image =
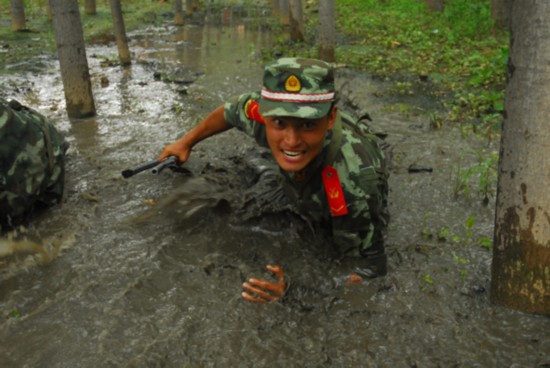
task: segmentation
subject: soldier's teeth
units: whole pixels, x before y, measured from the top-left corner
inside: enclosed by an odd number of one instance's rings
[[[283,151],[285,155],[292,157],[297,157],[303,154],[301,153],[303,152],[295,152],[287,151]]]

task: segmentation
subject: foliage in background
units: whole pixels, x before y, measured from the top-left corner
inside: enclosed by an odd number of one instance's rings
[[[52,22],[46,16],[46,0],[25,0],[25,11],[27,32],[11,32],[11,18],[9,0],[0,0],[0,48],[10,52],[1,52],[0,63],[0,74],[10,73],[5,66],[10,64],[14,64],[21,68],[25,68],[30,72],[34,70],[39,71],[41,67],[40,61],[45,55],[50,56],[56,53]],[[169,13],[172,8],[172,4],[146,0],[125,0],[122,5],[125,18],[125,27],[128,32],[148,24],[160,25],[163,20],[163,15]],[[87,15],[81,10],[81,19],[86,43],[114,40],[111,12],[109,0],[96,0],[97,14],[93,15]],[[21,60],[33,60],[33,63],[21,63]],[[82,10],[84,1],[80,0]]]
[[[423,1],[409,0],[382,1],[378,0],[339,0],[337,4],[338,17],[337,24],[339,30],[354,39],[338,48],[338,61],[350,64],[367,71],[375,76],[398,81],[412,81],[419,89],[430,90],[440,99],[447,114],[445,121],[481,125],[475,131],[494,132],[494,127],[500,123],[502,117],[508,47],[508,34],[496,30],[490,11],[490,0],[451,0],[446,2],[444,12],[432,13],[425,8]]]
[[[155,23],[159,24],[163,20],[161,15],[171,12],[172,8],[171,3],[146,0],[124,0],[122,6],[125,17],[125,26],[127,30],[133,30],[146,24]],[[87,42],[91,42],[104,39],[105,35],[111,35],[113,27],[109,0],[96,0],[97,8],[97,14],[93,15],[87,15],[82,11],[81,16],[85,38]],[[46,0],[25,0],[25,13],[27,20],[27,27],[31,33],[53,32],[51,23],[46,16]],[[4,40],[23,39],[26,38],[17,33],[13,33],[9,27],[10,13],[9,0],[0,0],[0,18],[2,22],[0,25],[0,39]],[[79,0],[82,9],[84,1]]]

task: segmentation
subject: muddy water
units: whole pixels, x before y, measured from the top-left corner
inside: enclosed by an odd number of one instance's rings
[[[95,119],[69,122],[63,110],[63,94],[55,60],[46,61],[40,74],[1,75],[5,86],[20,86],[2,92],[38,109],[55,120],[70,142],[64,203],[37,217],[27,231],[27,247],[16,250],[12,242],[0,241],[0,367],[91,367],[106,366],[167,367],[330,366],[403,367],[540,367],[550,364],[550,320],[491,306],[488,296],[491,252],[479,245],[479,239],[492,236],[493,203],[483,207],[479,198],[453,197],[457,165],[468,167],[476,164],[480,153],[488,154],[497,147],[453,129],[430,130],[427,116],[409,116],[388,112],[378,95],[388,87],[343,67],[338,74],[344,105],[373,116],[373,128],[386,132],[393,147],[390,207],[393,218],[387,236],[389,275],[354,286],[343,286],[343,279],[358,263],[336,260],[317,229],[313,230],[272,187],[273,179],[265,153],[238,132],[230,131],[198,145],[188,166],[193,176],[165,171],[156,176],[145,173],[123,180],[120,171],[154,158],[164,145],[192,127],[205,114],[231,96],[260,87],[261,67],[256,58],[261,47],[270,45],[271,32],[237,21],[224,26],[151,27],[131,35],[134,64],[128,69],[105,65],[105,58],[115,58],[116,46],[89,46],[88,53],[98,114]],[[255,306],[240,300],[241,282],[250,276],[267,276],[262,268],[269,263],[282,264],[292,280],[285,302]],[[410,165],[433,170],[409,174]],[[42,244],[40,252],[28,244]]]

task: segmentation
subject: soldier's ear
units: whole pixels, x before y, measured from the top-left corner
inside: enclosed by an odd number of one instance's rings
[[[331,109],[331,110],[327,116],[328,116],[328,127],[327,125],[328,130],[334,129],[333,128],[334,126],[336,121],[337,111],[338,110],[337,106],[333,106]]]

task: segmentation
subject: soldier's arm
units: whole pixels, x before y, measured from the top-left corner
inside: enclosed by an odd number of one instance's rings
[[[180,163],[186,162],[190,155],[191,150],[196,144],[205,139],[212,136],[227,130],[233,127],[225,120],[224,113],[224,107],[220,106],[213,111],[207,116],[194,128],[175,142],[166,146],[161,154],[158,158],[159,161],[169,156],[177,156]]]

